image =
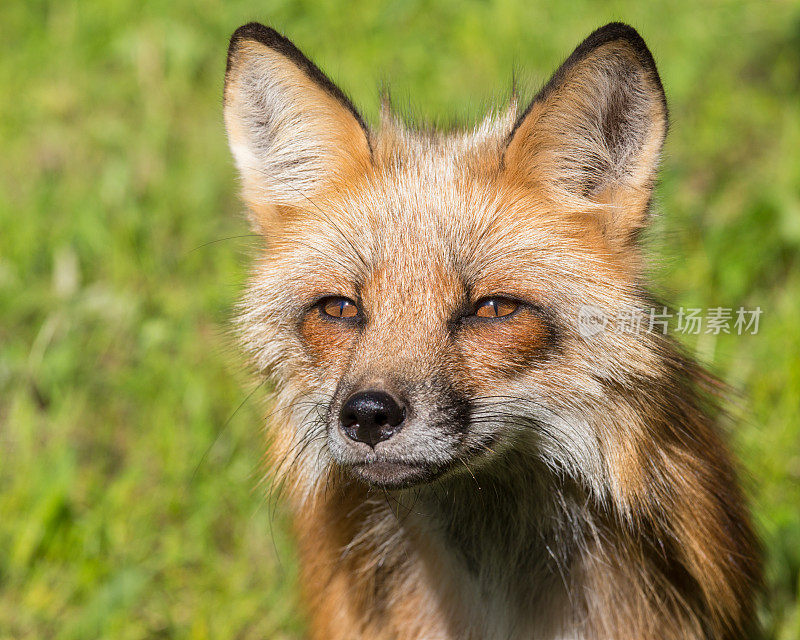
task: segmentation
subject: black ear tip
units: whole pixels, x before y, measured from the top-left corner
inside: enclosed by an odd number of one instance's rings
[[[245,42],[257,42],[275,51],[290,60],[310,78],[343,104],[353,115],[366,133],[368,130],[362,118],[346,95],[325,76],[315,64],[310,60],[287,38],[272,28],[257,22],[251,22],[237,28],[231,36],[227,56],[224,93],[226,92],[231,70],[235,62],[240,43]]]
[[[598,29],[588,36],[578,48],[586,53],[607,43],[621,40],[627,42],[642,65],[649,69],[658,91],[665,111],[667,110],[667,104],[661,79],[653,55],[642,37],[637,30],[627,24],[619,22],[612,22]]]
[[[634,51],[641,62],[655,70],[655,63],[652,55],[644,40],[637,30],[627,24],[619,22],[613,22],[605,25],[592,32],[579,46],[576,51],[587,53],[607,43],[621,40],[627,42]]]
[[[233,33],[230,40],[231,44],[244,40],[252,40],[260,42],[268,41],[283,37],[273,29],[257,22],[251,22],[238,27]]]
[[[230,70],[236,53],[241,42],[257,42],[281,53],[302,65],[311,64],[290,40],[272,28],[257,22],[250,22],[236,29],[230,39],[227,56],[226,74]]]
[[[251,22],[237,28],[230,37],[227,55],[226,75],[230,69],[239,44],[244,41],[253,41],[262,42],[266,39],[273,37],[272,34],[279,35],[270,28],[258,22]]]
[[[236,50],[238,44],[243,41],[253,41],[258,42],[272,48],[279,48],[284,47],[288,44],[291,45],[290,41],[272,28],[257,22],[251,22],[237,28],[231,36],[228,51],[230,60],[230,54]]]
[[[596,36],[602,36],[608,41],[621,38],[635,40],[642,40],[640,34],[631,26],[625,23],[619,22],[611,22],[595,30],[589,37]]]
[[[662,101],[666,109],[666,101],[655,61],[643,39],[633,27],[621,22],[612,22],[595,30],[580,43],[549,80],[541,89],[531,104],[546,98],[551,92],[565,77],[569,70],[597,49],[609,43],[623,41],[627,43],[640,63],[650,71],[659,91],[662,95]],[[521,115],[520,121],[526,116],[531,106]]]

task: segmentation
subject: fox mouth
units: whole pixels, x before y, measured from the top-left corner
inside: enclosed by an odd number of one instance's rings
[[[446,467],[439,465],[380,460],[353,464],[347,467],[354,476],[374,486],[387,489],[398,489],[431,482],[446,471]]]
[[[384,489],[401,489],[430,483],[463,470],[474,477],[472,469],[474,463],[480,463],[497,452],[492,447],[497,440],[497,434],[491,436],[451,454],[437,460],[400,460],[373,454],[359,460],[340,463],[343,469],[352,476],[372,486]]]

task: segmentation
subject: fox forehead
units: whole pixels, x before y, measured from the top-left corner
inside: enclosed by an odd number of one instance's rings
[[[270,262],[280,270],[291,269],[296,284],[354,297],[369,283],[377,280],[384,295],[392,291],[407,294],[434,286],[457,287],[478,295],[501,294],[522,296],[530,289],[542,289],[555,270],[570,272],[579,269],[580,255],[588,252],[543,215],[540,225],[529,216],[518,218],[490,193],[439,184],[401,190],[392,188],[390,184],[379,187],[381,194],[367,188],[340,199],[320,204],[319,209],[303,212],[275,236]]]
[[[477,296],[501,293],[519,295],[551,285],[555,270],[567,275],[584,273],[587,262],[610,269],[614,266],[584,220],[592,212],[572,210],[569,206],[555,202],[528,185],[518,185],[497,170],[507,123],[499,118],[485,123],[472,132],[446,135],[424,134],[403,128],[395,122],[375,135],[375,163],[369,172],[338,183],[326,192],[309,198],[305,204],[283,217],[283,222],[268,238],[269,249],[278,269],[289,268],[298,276],[295,282],[323,288],[332,287],[343,295],[361,287],[378,271],[393,274],[385,288],[424,289],[441,281],[447,286],[459,283]]]

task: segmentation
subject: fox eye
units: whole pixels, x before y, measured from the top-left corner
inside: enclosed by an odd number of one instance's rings
[[[342,318],[347,319],[356,317],[360,312],[355,302],[347,298],[341,297],[329,297],[323,299],[320,303],[320,308],[325,315],[335,318]]]
[[[507,298],[497,297],[485,298],[477,302],[475,309],[475,316],[483,318],[499,318],[506,317],[514,313],[519,308],[519,303],[513,300]]]

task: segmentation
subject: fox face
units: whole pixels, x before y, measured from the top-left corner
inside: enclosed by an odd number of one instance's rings
[[[284,399],[285,441],[310,478],[319,478],[331,465],[379,486],[404,486],[489,464],[505,450],[521,447],[599,488],[607,479],[599,461],[597,425],[588,424],[583,406],[604,403],[603,377],[659,375],[651,347],[638,337],[600,336],[590,341],[580,335],[577,319],[584,304],[608,311],[642,303],[637,297],[638,253],[633,238],[644,223],[666,123],[665,100],[652,58],[636,34],[619,26],[585,41],[521,115],[514,104],[466,133],[441,134],[410,130],[385,108],[379,131],[370,131],[349,101],[290,42],[268,29],[250,25],[238,31],[231,44],[225,94],[227,128],[253,222],[266,238],[267,254],[255,272],[241,319],[245,340],[261,370],[273,375]]]
[[[601,336],[590,343],[578,333],[581,305],[606,310],[611,318],[620,307],[641,305],[636,289],[638,259],[632,236],[643,226],[666,125],[665,101],[652,58],[637,37],[622,29],[608,31],[583,44],[519,117],[513,104],[505,113],[489,117],[471,133],[445,135],[409,130],[385,109],[380,131],[371,132],[346,98],[286,40],[269,30],[252,27],[238,31],[231,46],[226,87],[226,124],[254,222],[266,237],[269,254],[257,269],[242,318],[246,340],[260,368],[274,376],[295,410],[307,414],[288,441],[305,442],[317,468],[334,465],[378,485],[399,486],[428,481],[445,473],[468,473],[472,465],[488,464],[505,449],[523,447],[599,488],[606,479],[597,459],[599,436],[583,416],[581,405],[603,402],[602,377],[659,375],[651,347],[638,337]]]
[[[225,87],[225,123],[251,221],[264,240],[238,315],[242,341],[259,373],[273,384],[275,403],[269,418],[271,469],[292,497],[316,638],[525,638],[529,637],[744,638],[753,624],[753,592],[761,576],[757,546],[728,455],[717,433],[713,381],[666,336],[646,330],[602,331],[602,319],[652,308],[637,238],[645,227],[668,119],[665,98],[653,58],[635,30],[615,23],[594,32],[575,50],[524,110],[512,104],[489,115],[471,131],[445,133],[416,129],[383,107],[380,126],[370,129],[344,94],[286,38],[260,24],[238,28],[230,42]],[[410,522],[399,521],[384,501],[371,498],[376,487],[407,508]],[[431,517],[417,518],[417,497]]]

